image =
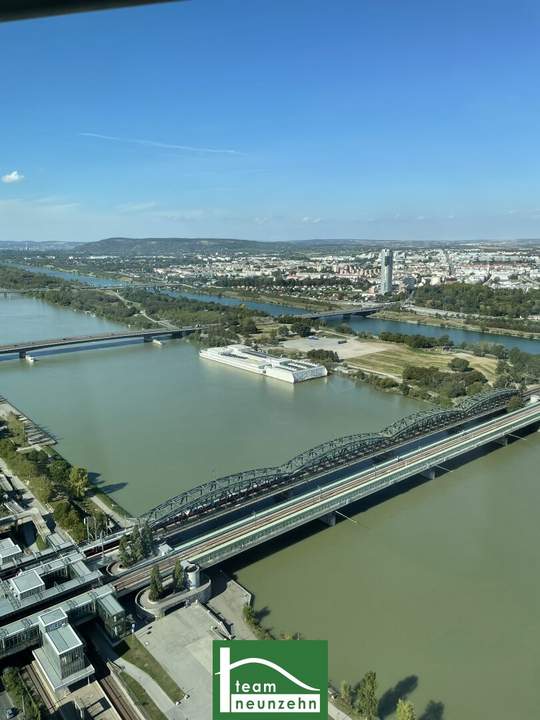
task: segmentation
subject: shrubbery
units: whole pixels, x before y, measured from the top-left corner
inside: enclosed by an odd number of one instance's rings
[[[44,709],[40,702],[34,697],[25,684],[20,672],[18,668],[6,668],[2,674],[2,681],[8,693],[20,708],[24,707],[25,720],[40,720],[44,714]]]

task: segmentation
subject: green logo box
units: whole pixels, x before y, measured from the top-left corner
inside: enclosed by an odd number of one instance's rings
[[[233,720],[237,718],[245,720],[285,720],[289,718],[297,720],[328,720],[328,641],[296,640],[289,641],[257,640],[213,641],[212,699],[213,720]]]

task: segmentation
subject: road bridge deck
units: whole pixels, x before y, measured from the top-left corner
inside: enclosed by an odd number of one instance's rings
[[[379,304],[375,305],[371,304],[369,305],[353,306],[334,309],[326,311],[321,310],[316,312],[316,310],[300,314],[294,317],[297,319],[332,319],[340,317],[347,318],[353,316],[367,316],[375,313],[385,308],[384,304]]]
[[[204,329],[208,326],[193,325],[176,328],[155,328],[136,330],[127,330],[90,335],[76,336],[29,341],[0,345],[0,355],[18,354],[23,358],[27,353],[45,349],[87,344],[96,344],[121,340],[139,339],[148,340],[161,337],[181,337]]]

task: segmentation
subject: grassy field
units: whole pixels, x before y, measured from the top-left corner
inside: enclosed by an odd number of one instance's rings
[[[146,692],[138,682],[126,673],[122,672],[120,677],[130,696],[135,704],[149,720],[167,720],[166,716],[162,713]]]
[[[174,703],[184,697],[184,693],[172,678],[167,674],[163,668],[142,644],[134,634],[127,637],[115,648],[119,656],[143,670],[158,683],[158,684]]]
[[[448,370],[448,363],[454,357],[463,357],[469,360],[471,367],[480,371],[486,376],[489,381],[493,380],[497,362],[494,358],[478,357],[462,353],[444,353],[439,351],[417,350],[409,348],[407,346],[388,343],[380,343],[386,345],[387,349],[348,360],[348,364],[355,368],[384,375],[401,380],[403,369],[407,364],[422,367],[436,366],[441,371]]]

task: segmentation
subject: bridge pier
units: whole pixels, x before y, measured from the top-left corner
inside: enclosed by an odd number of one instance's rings
[[[436,473],[435,468],[430,468],[418,474],[422,475],[421,476],[429,480],[434,480],[436,477]]]
[[[496,444],[504,447],[508,445],[508,436],[505,435],[501,437],[494,440],[495,445]]]
[[[26,350],[20,350],[18,354],[20,360],[21,359],[25,359],[26,357]]]
[[[336,524],[336,520],[337,520],[335,512],[331,512],[324,515],[319,518],[321,522],[330,527],[334,527]]]
[[[150,336],[144,335],[143,338],[143,342],[148,343],[153,341],[153,338]]]

